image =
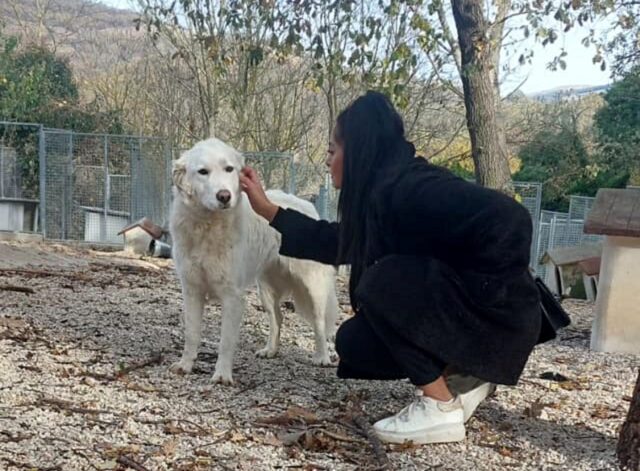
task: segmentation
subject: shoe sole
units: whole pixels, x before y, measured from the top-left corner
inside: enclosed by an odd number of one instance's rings
[[[386,432],[378,431],[374,429],[376,434],[380,440],[387,443],[400,444],[411,442],[417,445],[441,443],[446,443],[464,441],[466,434],[465,426],[460,423],[456,424],[449,424],[436,427],[426,432],[398,433]]]
[[[495,393],[496,389],[496,385],[492,383],[484,383],[484,384],[464,395],[462,400],[464,413],[464,422],[466,423],[473,415],[479,404],[485,399]]]

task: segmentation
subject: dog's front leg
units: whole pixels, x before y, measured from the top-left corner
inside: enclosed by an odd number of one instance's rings
[[[182,356],[179,362],[174,363],[170,368],[172,372],[180,374],[190,373],[197,355],[198,348],[201,341],[201,327],[205,301],[205,293],[197,289],[183,288],[184,308],[183,320],[184,336],[184,346]]]
[[[244,312],[244,300],[242,291],[231,295],[227,295],[222,298],[222,319],[221,330],[217,361],[214,374],[212,378],[213,382],[229,385],[233,384],[232,371],[233,358],[240,335],[240,331]]]

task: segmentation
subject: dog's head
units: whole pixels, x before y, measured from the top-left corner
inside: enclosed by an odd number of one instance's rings
[[[222,210],[235,207],[239,201],[241,192],[239,180],[239,173],[244,165],[244,156],[232,147],[215,138],[211,138],[198,143],[192,148],[184,153],[173,165],[172,177],[176,193],[185,200],[191,203],[199,205],[211,211]]]

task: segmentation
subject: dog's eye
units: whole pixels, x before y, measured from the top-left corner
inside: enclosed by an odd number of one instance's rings
[[[228,173],[230,173],[234,171],[236,169],[232,166],[226,166],[224,170]]]
[[[208,175],[209,171],[207,169],[201,168],[203,169],[199,169],[198,172],[201,175]]]

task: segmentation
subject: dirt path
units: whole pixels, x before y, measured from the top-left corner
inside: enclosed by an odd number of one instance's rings
[[[416,448],[376,449],[357,424],[373,421],[403,407],[412,395],[407,382],[366,382],[337,380],[334,369],[311,366],[312,330],[291,313],[286,316],[281,353],[275,360],[258,359],[253,355],[266,339],[268,326],[253,292],[249,293],[249,307],[234,370],[235,387],[210,386],[219,331],[219,308],[207,308],[205,340],[193,375],[181,377],[170,374],[167,367],[178,358],[183,341],[179,320],[181,296],[170,262],[155,260],[139,261],[116,254],[106,254],[60,246],[0,243],[0,286],[24,290],[0,289],[0,469],[110,470],[114,469],[165,470],[377,469],[387,456],[390,469],[489,470],[503,469],[614,470],[615,439],[626,412],[638,364],[638,356],[597,353],[588,350],[592,306],[577,301],[567,304],[575,323],[558,340],[536,349],[518,387],[499,387],[497,395],[481,406],[468,426],[467,440],[463,443]],[[544,372],[560,373],[566,381],[540,379]]]

